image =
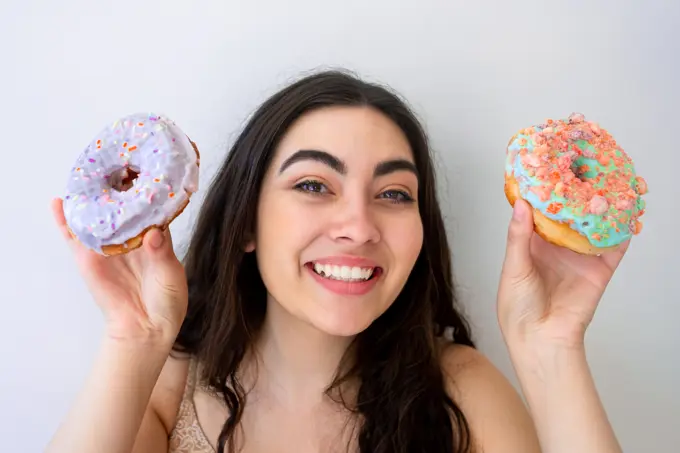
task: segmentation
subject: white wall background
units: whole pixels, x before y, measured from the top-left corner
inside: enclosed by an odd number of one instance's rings
[[[510,211],[502,192],[503,148],[514,131],[542,119],[581,111],[611,131],[633,158],[650,187],[644,232],[635,241],[608,290],[588,335],[589,356],[601,395],[626,452],[667,453],[680,451],[680,249],[678,113],[680,98],[680,4],[677,0],[533,2],[527,0],[429,1],[169,1],[3,0],[0,6],[0,121],[3,176],[0,264],[0,451],[40,452],[71,403],[91,364],[103,322],[52,222],[48,207],[50,198],[60,193],[73,160],[95,133],[112,118],[139,110],[158,110],[172,117],[198,144],[202,152],[204,187],[248,114],[268,95],[302,71],[327,66],[345,66],[368,78],[386,82],[405,94],[425,121],[442,165],[442,194],[461,293],[476,326],[480,346],[511,379],[513,374],[495,322],[495,293]],[[173,225],[173,233],[183,240],[199,203]]]

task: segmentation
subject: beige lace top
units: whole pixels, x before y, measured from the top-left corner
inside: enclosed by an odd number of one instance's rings
[[[194,394],[196,389],[198,378],[198,362],[193,356],[190,361],[184,392],[178,412],[175,426],[170,434],[169,441],[169,448],[168,453],[215,453],[215,449],[208,440],[199,422],[194,401]]]
[[[216,449],[208,439],[199,421],[195,403],[196,391],[205,392],[210,395],[217,397],[216,393],[200,382],[200,372],[198,360],[192,356],[189,363],[186,382],[176,419],[175,425],[169,436],[169,446],[168,453],[216,453]],[[348,442],[347,438],[339,441],[333,441],[332,445],[344,445]],[[358,451],[354,440],[349,443],[354,446],[348,450],[343,449],[340,451]],[[321,451],[332,451],[327,448]]]

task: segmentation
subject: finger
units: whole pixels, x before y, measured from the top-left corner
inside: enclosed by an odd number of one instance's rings
[[[151,273],[155,282],[167,296],[175,296],[182,293],[182,287],[186,285],[186,281],[182,275],[182,267],[173,250],[171,237],[169,231],[153,228],[146,233],[143,239],[144,259],[143,258],[144,273]]]
[[[71,234],[67,225],[63,209],[63,200],[60,198],[54,198],[51,203],[51,208],[54,219],[56,224],[65,240],[69,241],[73,241],[73,238]]]
[[[617,248],[613,251],[602,254],[601,258],[605,263],[612,271],[616,270],[626,253],[629,247],[630,243],[630,239],[623,243]]]
[[[143,236],[143,247],[146,255],[153,261],[157,262],[176,258],[174,252],[171,235],[170,234],[169,228],[162,230],[158,228],[152,228]]]
[[[63,200],[59,198],[54,198],[51,203],[51,207],[53,212],[53,216],[57,225],[75,257],[77,263],[83,275],[96,275],[104,264],[108,257],[84,246],[70,231],[66,221],[63,209]]]
[[[88,280],[94,275],[101,274],[102,266],[106,259],[106,257],[86,248],[74,237],[70,231],[65,218],[63,207],[63,200],[60,198],[54,198],[51,203],[52,213],[58,228],[69,246],[76,260],[76,262],[83,276]]]
[[[514,280],[522,280],[532,273],[533,265],[531,254],[531,241],[533,234],[533,218],[531,209],[527,202],[522,199],[517,199],[513,206],[513,215],[508,230],[506,250],[505,258],[503,266],[503,274],[508,277]]]

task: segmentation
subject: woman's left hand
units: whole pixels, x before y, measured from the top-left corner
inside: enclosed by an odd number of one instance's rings
[[[537,346],[583,347],[586,328],[590,323],[603,293],[628,247],[628,243],[623,244],[615,251],[598,256],[584,256],[547,242],[533,232],[533,211],[526,201],[519,199],[515,204],[509,228],[506,253],[498,293],[498,319],[506,342],[526,346],[527,342]]]

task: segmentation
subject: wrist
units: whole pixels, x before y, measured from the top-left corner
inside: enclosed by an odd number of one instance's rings
[[[164,335],[149,335],[130,337],[122,337],[107,331],[100,344],[100,350],[103,360],[118,365],[114,367],[121,370],[129,370],[134,374],[147,377],[154,382],[168,358],[174,345],[174,338]]]
[[[119,345],[124,348],[150,350],[169,351],[173,346],[178,334],[178,329],[172,328],[165,329],[157,328],[139,328],[131,329],[113,325],[106,326],[104,336],[106,342]]]
[[[585,346],[584,342],[585,334],[585,330],[578,327],[574,327],[567,329],[563,327],[559,328],[554,328],[554,326],[541,326],[537,328],[525,329],[502,330],[504,340],[511,355],[517,355],[523,357],[533,357],[537,358],[546,357],[556,354],[585,354]]]
[[[566,344],[558,342],[549,342],[508,342],[507,345],[510,357],[518,377],[522,380],[539,378],[543,382],[555,382],[575,372],[582,372],[588,368],[585,348],[583,344]]]
[[[111,337],[107,335],[102,340],[95,365],[96,372],[102,373],[112,380],[108,385],[112,391],[117,390],[126,392],[133,388],[140,392],[139,397],[150,393],[167,360],[172,349],[172,344],[167,342],[154,339],[145,341]]]

